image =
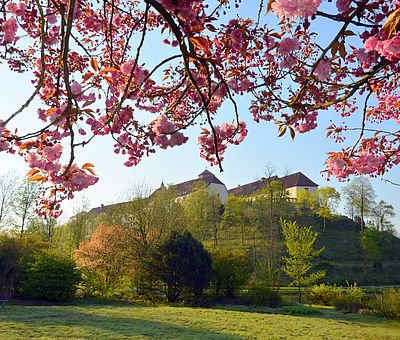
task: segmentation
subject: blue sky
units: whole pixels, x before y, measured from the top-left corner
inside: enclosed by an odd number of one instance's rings
[[[342,147],[326,139],[324,128],[335,113],[331,112],[322,112],[318,129],[306,134],[298,135],[293,142],[288,135],[278,139],[276,125],[269,123],[254,123],[247,109],[249,103],[244,99],[240,99],[239,106],[242,117],[248,124],[249,132],[247,139],[240,146],[232,146],[227,150],[223,164],[224,171],[220,174],[217,167],[211,167],[199,157],[197,138],[199,127],[194,127],[188,131],[189,141],[185,145],[167,150],[160,150],[149,158],[145,158],[137,167],[127,168],[123,166],[124,157],[114,154],[111,140],[107,138],[100,138],[79,151],[77,162],[81,164],[88,162],[93,163],[100,179],[97,185],[77,195],[77,197],[87,196],[92,207],[120,200],[133,185],[144,183],[154,188],[158,187],[162,181],[166,183],[177,183],[194,178],[206,168],[211,171],[230,188],[253,181],[263,176],[266,162],[274,165],[278,175],[300,171],[321,186],[334,186],[339,190],[344,185],[333,178],[328,183],[319,171],[323,170],[327,151],[336,151]],[[11,74],[4,65],[0,65],[0,100],[1,104],[0,119],[7,117],[30,94],[31,88],[28,75]],[[386,183],[379,179],[371,179],[378,198],[384,200],[395,206],[396,212],[400,214],[400,187]],[[26,173],[27,169],[23,161],[14,156],[0,154],[0,173],[12,167],[22,174]],[[36,124],[36,110],[32,108],[20,115],[15,125],[20,129],[28,129]],[[399,168],[395,168],[384,177],[400,183]],[[72,202],[65,202],[64,207],[66,217],[72,214]],[[400,216],[393,221],[400,232]],[[225,107],[226,112],[222,111],[222,115],[229,114],[228,122],[231,120],[230,109]],[[360,117],[355,116],[355,125]]]

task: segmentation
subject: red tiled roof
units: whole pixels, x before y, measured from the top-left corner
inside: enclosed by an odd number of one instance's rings
[[[213,183],[223,185],[225,184],[219,180],[216,176],[209,171],[206,170],[199,174],[197,179],[195,179],[172,185],[168,188],[175,190],[178,196],[184,196],[189,194],[199,187],[203,185],[208,186]],[[155,191],[149,196],[151,197],[157,192],[163,188],[162,186]]]
[[[103,212],[104,212],[109,209],[112,208],[125,205],[126,204],[130,202],[119,202],[121,203],[116,203],[108,205],[103,205],[103,204],[99,207],[92,208],[88,213],[97,215]]]
[[[170,187],[173,189],[177,192],[178,196],[183,196],[191,193],[195,188],[204,184],[208,186],[213,183],[216,184],[224,185],[224,183],[219,180],[216,176],[209,171],[207,169],[200,174],[199,174],[197,179],[191,180],[173,185]]]
[[[280,178],[280,179],[286,188],[295,187],[318,187],[318,184],[317,184],[310,180],[310,179],[300,172],[296,172],[298,173],[291,174],[287,176]]]
[[[266,179],[268,178],[263,178],[254,182],[249,183],[244,185],[239,185],[238,187],[228,190],[228,194],[231,194],[237,196],[244,196],[249,195],[259,190],[263,189],[268,181],[274,180],[278,180],[278,176],[273,176],[273,177]]]
[[[318,187],[318,185],[312,181],[310,179],[300,172],[292,174],[279,178],[276,176],[267,179],[263,178],[257,181],[253,182],[243,185],[239,185],[238,187],[228,190],[228,193],[233,195],[244,196],[249,195],[259,190],[263,189],[268,181],[274,180],[281,181],[285,188],[298,187]]]

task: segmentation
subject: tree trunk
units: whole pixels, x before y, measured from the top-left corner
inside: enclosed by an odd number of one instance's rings
[[[298,285],[298,302],[301,303],[301,287],[302,286]]]
[[[360,208],[361,212],[361,223],[360,225],[361,233],[364,229],[364,207],[365,209],[364,204],[364,189],[362,185],[361,190],[361,210]]]

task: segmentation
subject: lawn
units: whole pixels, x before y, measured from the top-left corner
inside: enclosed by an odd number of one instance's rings
[[[0,310],[0,339],[66,339],[130,339],[134,338],[179,339],[322,339],[400,339],[400,323],[370,316],[343,314],[329,310],[323,310],[321,315],[298,316],[283,314],[291,309],[277,310],[282,314],[273,314],[269,309],[240,307],[224,307],[211,309],[116,303],[108,304],[98,304],[86,302],[70,306],[19,306],[9,305]]]

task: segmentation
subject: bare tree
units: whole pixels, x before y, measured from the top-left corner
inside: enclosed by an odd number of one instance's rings
[[[11,170],[0,175],[0,226],[7,222],[11,217],[12,205],[12,201],[17,191],[19,179],[17,174]]]
[[[370,212],[374,204],[375,194],[371,182],[366,178],[361,176],[354,179],[347,185],[343,189],[343,194],[347,202],[347,206],[354,208],[359,215],[361,220],[360,225],[361,232],[363,231],[365,224],[365,218]]]
[[[16,222],[17,227],[19,227],[21,234],[24,233],[26,224],[28,220],[32,217],[34,213],[35,201],[39,194],[39,186],[35,183],[24,180],[20,186],[19,186],[15,196],[12,203],[13,212],[19,222]]]
[[[393,217],[396,215],[394,209],[394,207],[390,204],[382,200],[379,201],[379,202],[372,207],[372,214],[376,221],[376,224],[379,231],[391,231],[393,228],[393,224],[387,219]]]

